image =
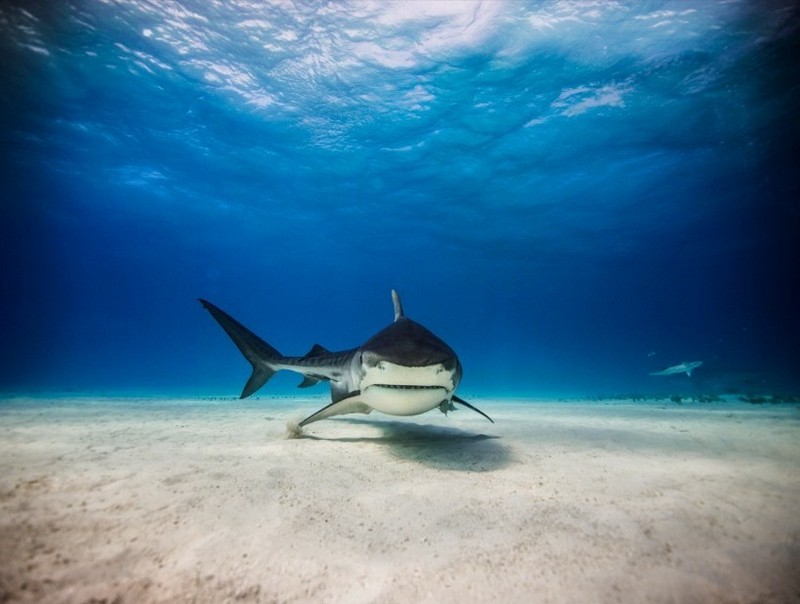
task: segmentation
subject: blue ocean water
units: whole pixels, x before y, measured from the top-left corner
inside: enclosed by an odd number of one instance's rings
[[[0,206],[1,392],[153,393],[238,395],[250,368],[195,299],[204,297],[219,305],[286,354],[303,354],[316,342],[335,350],[357,345],[392,320],[391,287],[401,292],[407,314],[436,332],[458,352],[464,367],[463,396],[579,396],[634,392],[799,392],[800,386],[800,193],[798,189],[798,4],[792,0],[584,2],[414,1],[379,2],[15,1],[0,4]],[[680,361],[704,361],[691,377],[648,375]],[[278,376],[261,394],[293,394],[297,378]]]

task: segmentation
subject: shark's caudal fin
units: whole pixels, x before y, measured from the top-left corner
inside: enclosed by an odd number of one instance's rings
[[[268,366],[267,362],[281,357],[279,352],[226,313],[206,300],[198,299],[204,308],[208,310],[213,317],[222,327],[252,366],[253,371],[239,398],[245,398],[251,395],[267,382],[276,372]]]

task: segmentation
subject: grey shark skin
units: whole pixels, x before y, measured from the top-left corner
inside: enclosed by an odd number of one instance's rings
[[[683,362],[677,365],[669,367],[657,372],[651,372],[650,375],[657,376],[675,375],[676,374],[686,373],[687,376],[691,377],[692,371],[703,364],[701,360],[694,362]]]
[[[454,394],[462,375],[461,365],[455,352],[443,341],[423,326],[405,316],[397,292],[392,290],[395,320],[357,348],[332,353],[316,343],[305,356],[285,356],[219,308],[204,299],[199,300],[226,332],[252,366],[253,371],[239,398],[246,398],[258,390],[278,371],[287,370],[302,374],[303,380],[298,387],[307,387],[326,380],[330,385],[332,402],[300,422],[301,426],[335,415],[351,413],[367,413],[377,410],[390,415],[405,416],[421,414],[438,407],[445,414],[457,403],[470,408],[493,422],[491,417]]]

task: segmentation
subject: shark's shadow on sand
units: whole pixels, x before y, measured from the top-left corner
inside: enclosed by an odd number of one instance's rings
[[[378,436],[366,436],[326,437],[304,433],[299,437],[310,440],[345,443],[372,443],[384,447],[393,455],[402,459],[416,462],[426,466],[442,470],[483,472],[496,470],[506,466],[512,461],[511,449],[501,442],[501,437],[482,433],[471,432],[457,428],[399,421],[375,421],[351,418],[334,418],[328,421],[367,426],[380,429],[383,433]]]

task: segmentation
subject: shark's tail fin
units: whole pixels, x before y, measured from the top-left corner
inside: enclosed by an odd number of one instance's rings
[[[251,395],[267,382],[276,372],[268,363],[281,358],[280,353],[267,343],[219,308],[204,299],[198,299],[204,308],[208,310],[214,318],[222,327],[252,366],[253,370],[239,398],[245,398]]]

